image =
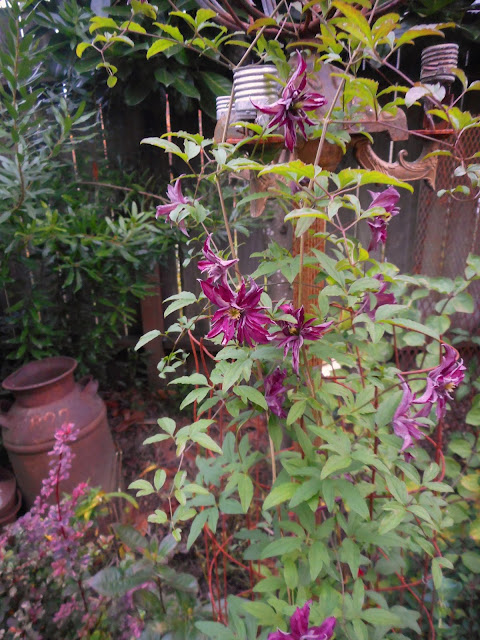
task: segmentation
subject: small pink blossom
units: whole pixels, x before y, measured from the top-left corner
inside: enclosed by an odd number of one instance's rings
[[[392,423],[395,435],[403,439],[403,444],[401,450],[403,452],[414,445],[414,440],[418,440],[424,438],[424,434],[419,428],[418,418],[429,416],[430,409],[430,405],[426,405],[419,411],[413,415],[412,410],[415,403],[415,397],[408,384],[400,377],[404,394],[401,401],[395,412]]]
[[[394,187],[391,186],[382,192],[378,193],[369,191],[372,198],[369,208],[381,207],[385,209],[385,214],[378,215],[367,220],[369,226],[372,233],[372,236],[368,251],[376,249],[380,243],[385,244],[387,237],[387,226],[391,218],[399,213],[400,209],[396,205],[400,197],[400,195]]]
[[[307,64],[299,51],[297,51],[297,67],[285,86],[280,99],[270,105],[259,105],[251,101],[255,108],[264,113],[273,116],[268,125],[269,128],[285,126],[285,147],[292,152],[296,144],[296,126],[298,125],[304,137],[306,138],[305,124],[311,125],[315,124],[307,115],[307,111],[313,111],[326,104],[326,99],[322,94],[305,91],[307,80],[306,74]]]
[[[251,347],[255,343],[266,343],[269,339],[269,334],[266,325],[270,323],[270,318],[264,313],[265,307],[260,306],[260,298],[263,291],[252,279],[250,288],[248,292],[243,278],[239,290],[234,292],[228,285],[221,284],[216,286],[209,280],[199,282],[206,297],[219,308],[213,315],[211,329],[207,336],[209,339],[223,333],[222,345],[226,345],[234,336],[241,344],[246,343]]]
[[[290,619],[290,631],[289,633],[278,630],[276,632],[270,633],[267,640],[328,640],[332,638],[336,623],[336,617],[327,617],[320,626],[309,627],[310,606],[312,601],[308,600],[302,607],[298,607]]]
[[[427,377],[427,383],[425,391],[419,398],[415,400],[415,403],[428,403],[430,408],[436,402],[436,414],[438,419],[444,418],[446,411],[446,407],[447,401],[452,399],[452,393],[459,385],[463,381],[465,368],[462,358],[457,360],[457,352],[453,347],[447,344],[443,344],[445,352],[442,358],[440,365],[430,371]]]
[[[276,369],[270,374],[265,377],[264,384],[265,400],[270,411],[281,418],[285,418],[287,414],[283,407],[287,391],[283,384],[284,381],[287,375],[287,370],[276,367]]]
[[[204,244],[203,252],[205,259],[198,262],[198,267],[202,273],[206,272],[208,276],[208,280],[212,283],[220,282],[226,286],[228,286],[228,272],[229,268],[238,263],[238,259],[223,260],[216,254],[212,251],[210,246],[212,234],[208,234]]]
[[[383,274],[378,274],[373,277],[380,282],[381,286],[379,290],[372,293],[376,300],[373,308],[371,305],[371,294],[365,294],[362,304],[357,313],[366,313],[374,321],[376,310],[380,307],[387,304],[396,304],[397,302],[394,294],[386,292],[389,287],[389,283],[384,280]]]
[[[177,179],[174,185],[168,185],[167,190],[167,196],[170,202],[166,204],[157,206],[156,211],[156,216],[157,220],[161,216],[166,216],[166,219],[172,223],[170,215],[175,209],[181,205],[185,205],[192,204],[191,200],[183,195],[181,187],[181,179],[184,174]],[[185,221],[181,220],[178,224],[181,232],[188,237],[188,233],[186,229]]]
[[[273,339],[277,342],[279,346],[284,348],[284,358],[291,349],[292,355],[292,365],[295,373],[299,374],[299,356],[300,350],[305,340],[318,340],[333,323],[333,321],[317,325],[313,325],[315,319],[305,320],[305,314],[303,306],[295,310],[292,304],[285,304],[280,307],[284,313],[291,315],[295,318],[295,322],[280,320],[277,323],[281,331],[273,335]]]

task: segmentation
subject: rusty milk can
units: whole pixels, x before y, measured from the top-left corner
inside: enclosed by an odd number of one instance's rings
[[[61,491],[71,492],[79,483],[88,481],[91,487],[101,486],[106,492],[116,489],[119,483],[119,459],[116,453],[107,421],[105,404],[97,394],[98,383],[90,379],[86,384],[75,383],[74,373],[77,363],[73,358],[59,356],[28,363],[5,379],[2,386],[14,394],[15,402],[9,411],[0,415],[0,425],[4,427],[3,441],[27,507],[32,505],[41,488],[42,480],[48,476],[51,457],[47,454],[53,449],[55,431],[65,423],[74,423],[80,432],[77,440],[70,445],[75,454],[69,478],[60,484]]]

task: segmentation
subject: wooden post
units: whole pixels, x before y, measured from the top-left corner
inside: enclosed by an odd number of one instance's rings
[[[151,285],[152,294],[144,298],[141,302],[142,328],[144,333],[157,329],[163,333],[164,329],[164,322],[162,302],[162,293],[160,279],[160,270],[157,263],[153,272],[148,279]],[[164,357],[164,351],[162,338],[160,337],[149,343],[146,347],[148,354],[148,379],[150,384],[154,387],[159,387],[161,382],[158,376],[157,367],[158,362]]]

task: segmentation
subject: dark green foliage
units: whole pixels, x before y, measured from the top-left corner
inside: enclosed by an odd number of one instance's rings
[[[142,200],[135,187],[126,189],[129,198],[118,197],[118,191],[85,185],[82,181],[86,155],[91,156],[99,130],[95,112],[79,99],[78,77],[66,66],[60,82],[55,83],[48,71],[53,56],[58,53],[58,44],[43,45],[50,37],[44,26],[38,27],[37,14],[26,5],[15,3],[8,11],[8,28],[3,49],[0,53],[0,76],[6,80],[0,87],[0,202],[0,334],[2,338],[2,377],[25,362],[58,354],[70,355],[80,360],[80,369],[105,378],[106,364],[115,354],[117,341],[137,319],[137,301],[148,294],[148,277],[155,264],[175,240],[167,227],[154,225],[153,214],[140,212],[136,202]],[[61,18],[51,13],[51,26]],[[42,25],[46,24],[46,7],[42,11]],[[109,172],[108,181],[118,177]],[[74,28],[71,38],[79,34]]]

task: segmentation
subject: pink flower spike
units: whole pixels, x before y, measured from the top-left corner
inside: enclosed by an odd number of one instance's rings
[[[309,628],[308,624],[310,613],[311,600],[309,600],[302,607],[298,607],[290,619],[290,633],[284,632],[280,630],[270,633],[267,640],[329,640],[333,635],[336,622],[336,617],[328,617],[320,626]]]
[[[238,263],[238,259],[223,260],[211,250],[210,246],[212,234],[208,234],[203,247],[203,252],[205,259],[198,262],[198,267],[202,273],[207,271],[208,279],[211,283],[220,282],[226,286],[228,286],[228,269],[237,263]]]
[[[259,105],[252,101],[255,108],[261,112],[273,116],[268,125],[270,129],[285,126],[285,147],[292,152],[296,144],[296,126],[298,125],[305,138],[305,124],[313,125],[314,123],[307,115],[306,111],[313,111],[326,104],[326,99],[322,94],[311,92],[305,92],[307,80],[306,75],[307,64],[299,51],[297,51],[297,66],[286,85],[279,100],[269,105]]]

